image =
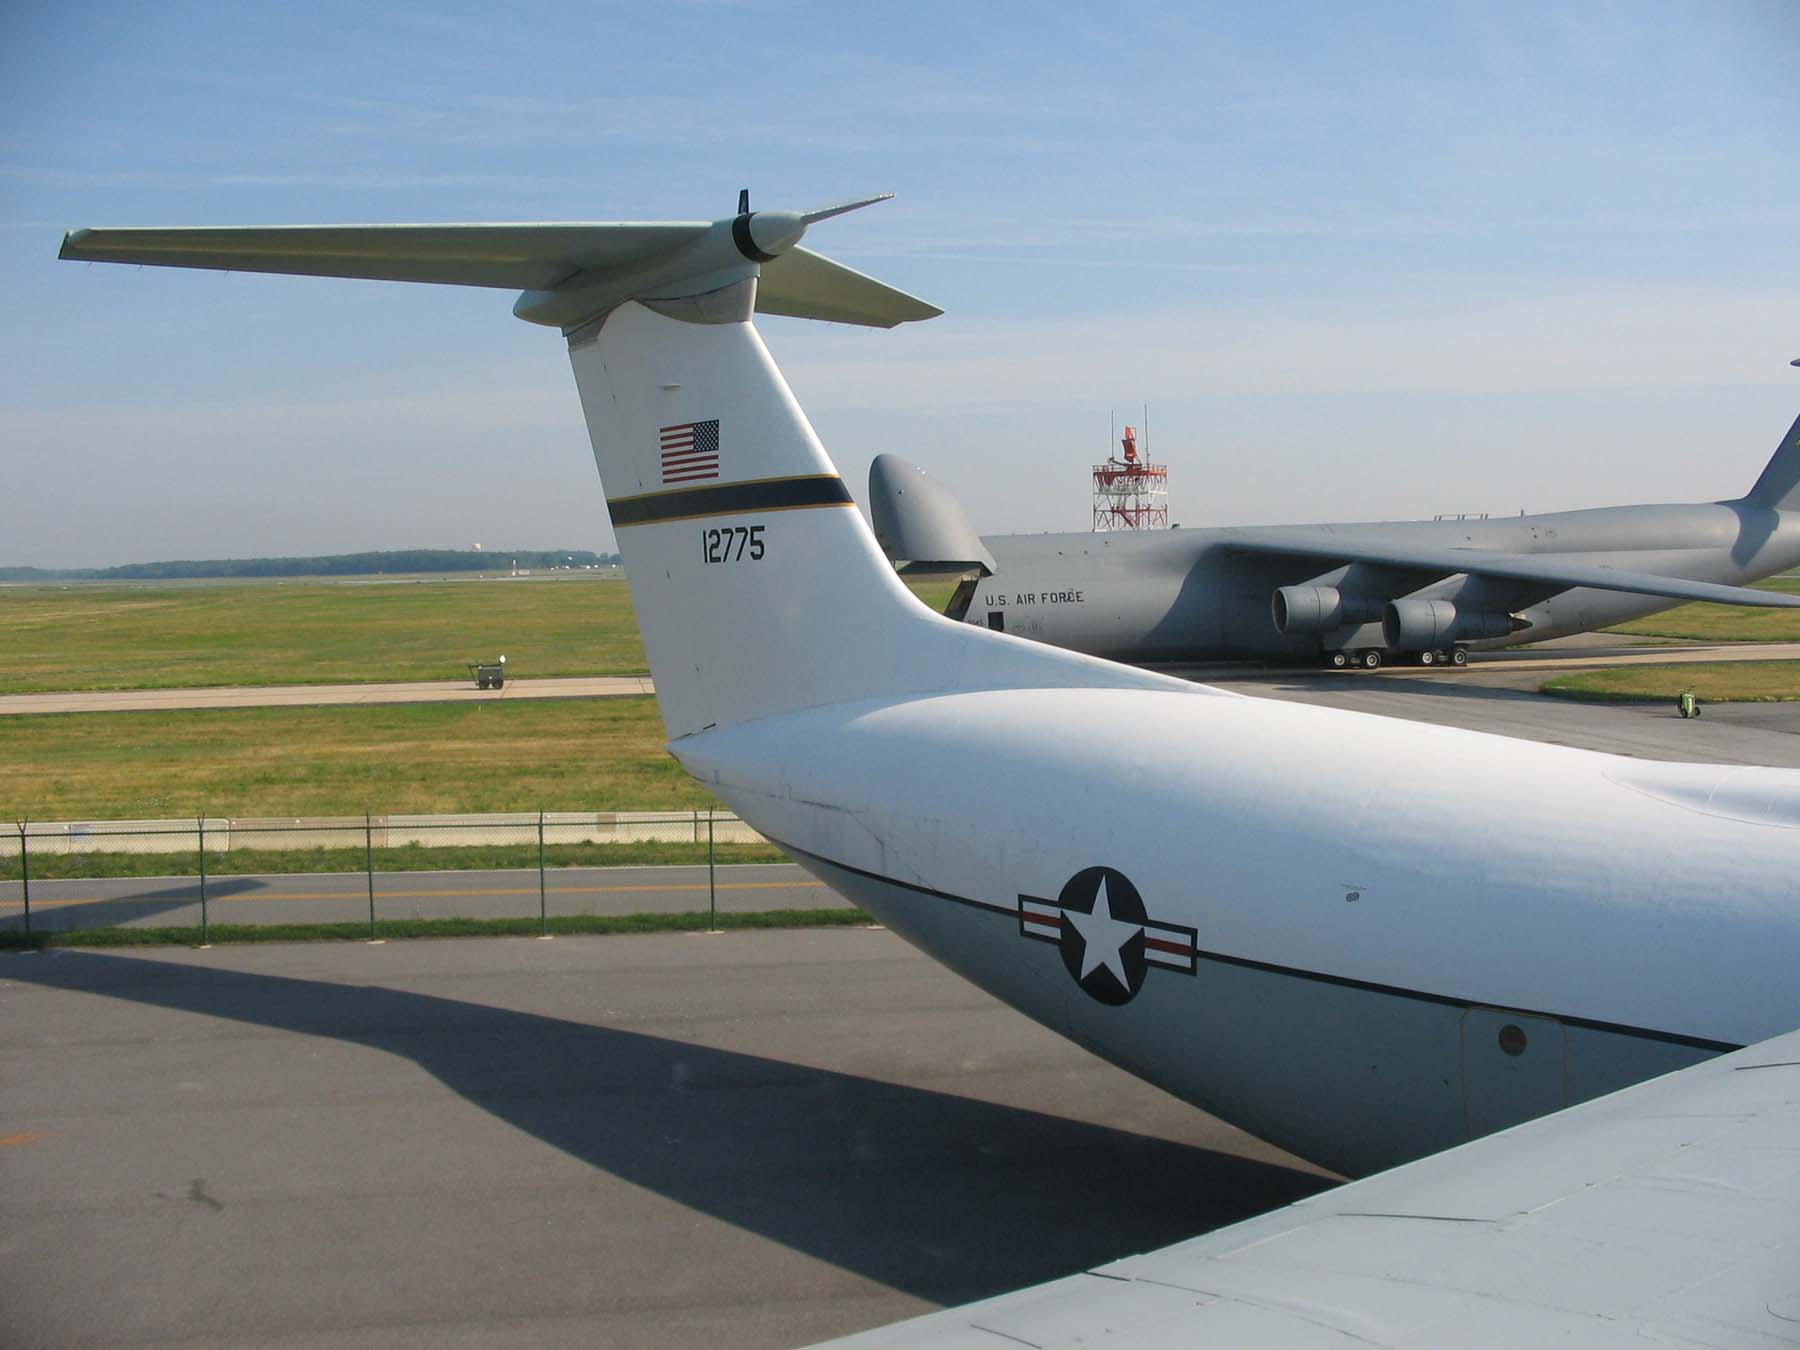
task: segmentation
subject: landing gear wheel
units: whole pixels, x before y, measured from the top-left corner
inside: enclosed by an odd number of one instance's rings
[[[1365,649],[1358,654],[1358,662],[1364,670],[1374,670],[1379,668],[1382,662],[1382,655],[1380,649]]]
[[[1419,652],[1417,659],[1420,665],[1429,667],[1437,663],[1438,659],[1437,653],[1432,650],[1429,649]]]
[[[1346,669],[1350,663],[1350,656],[1346,651],[1338,650],[1329,653],[1326,658],[1327,665],[1333,669]]]
[[[1468,662],[1468,653],[1466,649],[1456,648],[1450,654],[1450,663],[1457,668],[1467,667]]]

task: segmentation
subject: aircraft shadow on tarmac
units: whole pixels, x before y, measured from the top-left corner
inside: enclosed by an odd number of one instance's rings
[[[66,951],[7,962],[6,977],[366,1046],[410,1060],[474,1106],[584,1162],[685,1206],[896,1289],[939,1303],[961,1302],[1059,1276],[1207,1231],[1323,1189],[1329,1182],[1306,1172],[1041,1113],[645,1034],[409,992]]]

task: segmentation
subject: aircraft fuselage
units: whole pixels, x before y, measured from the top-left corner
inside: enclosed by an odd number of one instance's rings
[[[1383,632],[1379,606],[1397,595],[1479,606],[1492,583],[1466,575],[1435,578],[1357,564],[1322,569],[1319,561],[1233,549],[1275,529],[1248,527],[985,537],[997,569],[959,597],[963,621],[1118,660],[1168,662],[1241,659],[1311,662],[1330,650],[1395,649]],[[1582,560],[1619,569],[1738,585],[1800,566],[1800,515],[1736,502],[1631,506],[1503,518],[1278,527],[1283,537],[1309,531],[1324,540],[1368,539]],[[1460,641],[1475,648],[1499,647],[1601,628],[1673,607],[1674,600],[1574,587],[1522,604],[1517,590],[1496,599],[1491,607],[1526,624],[1511,634]],[[1361,588],[1370,604],[1362,620],[1321,632],[1282,633],[1270,603],[1277,588],[1306,584]]]
[[[1070,690],[1009,690],[816,709],[692,736],[670,746],[683,765],[814,872],[906,938],[1037,1020],[1167,1089],[1294,1151],[1352,1174],[1395,1164],[1776,1033],[1792,1024],[1800,914],[1791,897],[1791,848],[1771,848],[1798,809],[1780,771],[1653,763],[1423,726],[1263,700]],[[795,756],[807,758],[807,792],[793,792]]]

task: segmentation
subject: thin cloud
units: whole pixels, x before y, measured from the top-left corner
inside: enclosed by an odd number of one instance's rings
[[[1068,399],[1070,389],[1127,390],[1150,400],[1207,395],[1469,394],[1498,392],[1774,385],[1792,380],[1787,366],[1800,291],[1621,286],[1510,293],[1427,307],[1416,301],[1385,311],[1204,312],[1042,322],[940,323],[888,336],[886,352],[833,356],[824,341],[801,332],[783,349],[788,367],[814,407],[902,408]]]

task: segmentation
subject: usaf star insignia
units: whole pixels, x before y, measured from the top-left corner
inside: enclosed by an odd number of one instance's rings
[[[1196,929],[1152,921],[1136,888],[1119,870],[1097,865],[1078,872],[1064,885],[1055,901],[1022,894],[1017,899],[1021,936],[1058,945],[1065,966],[1082,990],[1101,1003],[1118,1007],[1137,995],[1151,966],[1192,975],[1196,968]]]

